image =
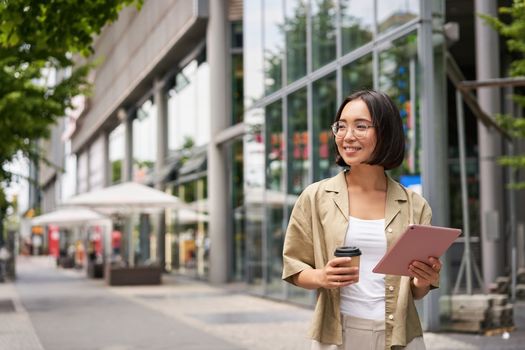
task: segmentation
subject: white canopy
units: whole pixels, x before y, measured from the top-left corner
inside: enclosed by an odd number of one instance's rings
[[[152,209],[173,208],[187,208],[187,204],[176,197],[163,192],[141,184],[132,182],[124,183],[78,195],[64,202],[65,205],[76,205],[99,209],[104,212],[117,213],[126,213],[144,211],[151,211]]]
[[[92,221],[98,221],[107,219],[107,217],[101,214],[87,208],[75,207],[69,207],[67,208],[63,208],[35,217],[31,221],[32,225],[42,225],[53,224],[61,226],[68,225],[80,225]]]
[[[176,214],[177,222],[182,225],[191,224],[193,224],[201,221],[204,222],[208,222],[209,217],[206,214],[198,212],[198,211],[190,209],[179,209]]]

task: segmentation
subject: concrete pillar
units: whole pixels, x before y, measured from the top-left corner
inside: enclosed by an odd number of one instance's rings
[[[162,191],[165,191],[165,184],[161,181],[160,176],[165,165],[165,161],[167,154],[167,101],[163,92],[164,84],[161,80],[155,80],[153,100],[157,110],[157,147],[155,167],[155,188]],[[165,215],[164,211],[154,217],[157,222],[157,258],[161,267],[165,268],[165,236],[166,230]]]
[[[211,283],[225,283],[229,280],[230,266],[231,243],[229,237],[227,220],[229,219],[228,210],[228,201],[229,195],[227,177],[227,158],[223,149],[214,142],[215,135],[228,126],[229,115],[230,87],[228,83],[230,79],[228,61],[229,52],[227,31],[227,0],[209,1],[209,16],[207,32],[207,57],[210,70],[210,101],[213,114],[210,121],[210,142],[208,148],[208,179],[209,233],[211,242],[210,251],[210,274],[209,278]]]
[[[106,187],[110,185],[111,185],[111,170],[112,170],[109,158],[109,134],[108,132],[104,132],[103,137],[103,146],[104,148],[103,153],[104,161],[103,159],[104,165],[104,174],[102,187]]]
[[[503,272],[503,225],[504,221],[503,208],[503,184],[502,169],[497,163],[497,159],[502,153],[502,142],[501,137],[496,130],[486,128],[482,123],[478,122],[478,134],[480,189],[480,207],[482,262],[482,271],[485,287],[496,280],[494,279]],[[499,42],[497,32],[487,25],[477,14],[482,13],[497,17],[497,0],[475,0],[475,32],[477,79],[481,80],[500,77]],[[492,116],[501,111],[500,104],[500,90],[496,88],[479,88],[477,94],[480,106],[484,112]]]
[[[132,119],[123,108],[118,111],[118,117],[124,125],[124,141],[125,147],[124,158],[122,168],[122,182],[132,181],[132,164],[133,160],[132,143]]]
[[[118,112],[118,118],[124,125],[124,141],[125,147],[124,158],[122,166],[122,182],[132,181],[132,165],[133,159],[132,144],[132,119],[122,107]],[[132,245],[131,234],[132,236],[132,225],[130,217],[126,217],[125,220],[121,243],[122,257],[126,261],[132,266],[134,265],[134,249]]]

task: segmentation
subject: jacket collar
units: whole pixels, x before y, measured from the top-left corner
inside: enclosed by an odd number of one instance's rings
[[[327,192],[333,193],[333,200],[337,208],[348,222],[349,210],[349,202],[345,174],[347,170],[346,170],[327,180],[325,190]],[[404,202],[408,200],[407,194],[400,184],[395,181],[387,174],[387,190],[385,216],[385,226],[386,228],[400,211],[400,202]]]

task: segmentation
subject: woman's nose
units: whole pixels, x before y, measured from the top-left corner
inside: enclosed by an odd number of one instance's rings
[[[348,128],[346,133],[344,137],[344,140],[355,140],[356,138],[354,134],[354,132],[352,128]]]

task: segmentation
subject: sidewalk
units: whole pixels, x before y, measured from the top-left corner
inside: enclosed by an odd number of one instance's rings
[[[19,350],[44,350],[36,334],[28,314],[23,307],[19,300],[18,294],[14,285],[12,282],[7,281],[0,284],[0,349]]]
[[[159,311],[171,317],[175,317],[216,336],[225,339],[244,348],[265,350],[270,349],[309,349],[310,342],[306,337],[313,310],[286,303],[270,300],[240,292],[232,291],[230,286],[215,287],[205,283],[168,275],[164,277],[164,284],[159,287],[113,287],[111,291],[136,302]],[[517,328],[505,340],[501,335],[488,336],[472,334],[440,333],[425,332],[424,336],[427,350],[475,350],[479,349],[496,350],[515,350],[524,349],[525,339],[525,304],[520,304],[516,309]]]
[[[85,280],[89,285],[93,285],[101,292],[118,296],[121,301],[127,300],[128,307],[135,305],[152,310],[177,321],[179,326],[173,328],[173,332],[182,332],[182,324],[198,330],[204,335],[210,335],[232,344],[237,348],[266,350],[271,349],[295,350],[308,349],[310,342],[306,336],[313,310],[285,303],[250,295],[234,289],[234,285],[214,286],[201,282],[177,276],[165,275],[163,285],[151,286],[109,287],[99,280]],[[44,350],[29,316],[21,304],[15,283],[0,283],[0,349]],[[424,333],[427,350],[524,349],[525,339],[525,304],[519,304],[515,310],[517,327],[508,339],[503,339],[501,335],[491,336],[445,333]],[[73,277],[84,280],[85,271],[53,269],[51,273],[60,275],[62,279]],[[195,338],[193,343],[198,344],[204,340]]]
[[[269,300],[233,290],[228,284],[223,287],[214,287],[209,284],[180,277],[167,275],[163,277],[163,285],[159,286],[109,287],[112,292],[169,316],[182,321],[205,332],[228,341],[244,349],[275,350],[301,350],[310,348],[307,333],[312,310],[280,302]]]

